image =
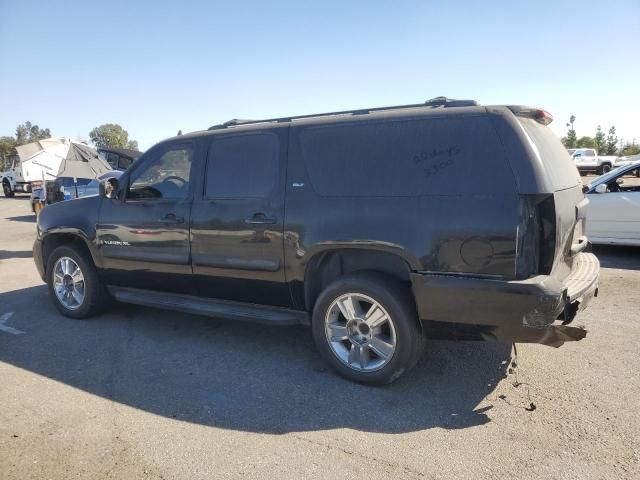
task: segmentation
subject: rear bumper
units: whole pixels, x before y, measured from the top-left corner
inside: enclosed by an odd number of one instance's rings
[[[506,281],[449,275],[425,274],[411,274],[412,287],[420,320],[453,323],[478,327],[483,337],[501,340],[545,344],[559,347],[564,341],[583,339],[587,331],[580,328],[568,326],[578,312],[584,309],[591,298],[597,294],[599,275],[599,262],[593,254],[583,252],[575,255],[573,270],[563,282],[549,276],[538,276],[522,281]],[[562,325],[554,324],[557,320],[562,320]]]

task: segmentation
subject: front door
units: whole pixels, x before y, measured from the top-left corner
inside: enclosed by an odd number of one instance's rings
[[[161,145],[149,151],[133,169],[121,177],[118,199],[103,199],[96,231],[107,284],[186,293],[192,293],[192,275],[190,259],[189,228],[192,199],[191,178],[193,173],[191,167],[194,155],[194,147],[191,141]]]
[[[223,132],[212,136],[208,148],[206,171],[202,191],[195,197],[191,224],[193,269],[197,290],[200,295],[223,299],[279,306],[290,306],[290,296],[284,278],[283,244],[284,190],[288,127],[272,127],[268,129],[243,133]]]
[[[640,242],[640,191],[615,191],[611,192],[589,194],[589,213],[587,222],[588,236],[605,241],[617,241],[621,243],[633,243]]]

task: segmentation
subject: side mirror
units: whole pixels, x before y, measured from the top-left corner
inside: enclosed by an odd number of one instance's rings
[[[602,193],[606,193],[607,191],[607,185],[603,183],[598,185],[595,188],[595,192],[600,194]]]
[[[99,195],[104,198],[117,199],[118,197],[118,191],[119,183],[117,178],[109,178],[99,183]]]
[[[621,178],[617,178],[616,181],[616,182],[618,185],[622,185],[624,182],[625,181]]]

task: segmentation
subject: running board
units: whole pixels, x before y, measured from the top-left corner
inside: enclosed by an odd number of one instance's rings
[[[310,317],[307,312],[278,307],[199,297],[188,295],[114,286],[107,286],[108,290],[117,301],[128,303],[201,315],[266,324],[287,326],[288,325],[310,324]]]

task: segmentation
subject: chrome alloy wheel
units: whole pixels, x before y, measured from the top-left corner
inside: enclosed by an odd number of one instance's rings
[[[396,346],[396,332],[392,319],[381,305],[373,299],[365,295],[356,293],[346,293],[334,300],[328,309],[325,318],[325,333],[330,346],[333,352],[344,364],[353,369],[362,372],[368,372],[378,370],[385,366],[393,357]]]
[[[64,307],[70,310],[75,310],[81,306],[85,297],[85,286],[83,274],[77,263],[72,259],[68,257],[61,257],[56,261],[53,271],[53,287],[57,298]]]

